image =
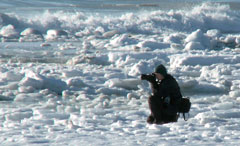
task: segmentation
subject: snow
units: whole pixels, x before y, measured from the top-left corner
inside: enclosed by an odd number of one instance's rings
[[[0,140],[1,145],[128,145],[238,145],[240,140],[239,124],[240,114],[240,56],[239,41],[240,35],[239,20],[240,12],[229,9],[229,5],[205,3],[193,7],[191,10],[169,10],[165,11],[155,10],[148,12],[125,13],[120,16],[108,15],[104,17],[98,14],[87,17],[88,13],[64,13],[63,11],[49,12],[38,14],[42,21],[32,16],[19,16],[15,14],[0,14],[0,36],[2,40],[0,47],[0,127],[1,131]],[[158,64],[164,64],[170,73],[176,78],[185,97],[189,96],[192,103],[189,120],[185,122],[181,116],[177,122],[161,125],[147,124],[146,120],[150,113],[147,100],[151,93],[148,82],[140,80],[140,75],[151,73]]]
[[[14,26],[12,25],[8,25],[3,27],[2,28],[0,32],[0,35],[4,37],[14,37],[18,35],[16,31],[15,30]]]
[[[20,35],[24,36],[33,35],[40,35],[41,36],[42,35],[41,32],[35,29],[31,28],[26,28],[25,30],[20,33]]]
[[[68,36],[67,32],[66,32],[63,30],[55,30],[51,29],[47,31],[46,39],[50,41],[50,40],[54,40],[58,38],[58,37],[62,37],[63,36],[67,38],[67,34]]]

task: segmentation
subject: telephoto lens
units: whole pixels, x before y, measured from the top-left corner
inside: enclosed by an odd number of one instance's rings
[[[142,74],[141,76],[141,80],[146,80],[147,79],[147,75],[146,74]]]
[[[141,76],[141,80],[145,80],[150,81],[156,80],[156,77],[154,73],[150,74],[142,74]]]

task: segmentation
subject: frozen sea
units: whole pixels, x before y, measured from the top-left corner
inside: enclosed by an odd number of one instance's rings
[[[82,1],[78,0],[0,0],[0,142],[2,146],[33,145],[47,146],[52,145],[65,145],[116,146],[120,145],[129,146],[154,146],[197,145],[238,146],[240,141],[240,0],[211,0],[206,1],[194,0],[89,0]],[[151,92],[148,82],[140,80],[140,74],[153,72],[155,67],[160,64],[164,64],[170,73],[177,79],[183,95],[190,97],[192,104],[188,121],[184,121],[181,116],[177,122],[163,125],[150,125],[145,121],[150,113],[147,101]]]

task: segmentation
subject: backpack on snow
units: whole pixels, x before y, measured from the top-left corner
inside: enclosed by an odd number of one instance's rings
[[[185,114],[189,113],[191,107],[191,103],[189,97],[185,97],[187,98],[181,98],[181,99],[178,110],[179,114],[182,113],[184,120],[187,121]]]

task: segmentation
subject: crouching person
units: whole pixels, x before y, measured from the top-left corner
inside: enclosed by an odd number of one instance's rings
[[[150,116],[148,117],[147,122],[150,124],[162,124],[172,122],[177,122],[178,118],[178,108],[180,101],[182,97],[179,86],[176,80],[169,74],[168,74],[166,69],[163,65],[159,65],[155,70],[155,72],[151,74],[145,75],[147,74],[142,74],[141,77],[142,80],[146,80],[150,82],[151,83],[152,93],[148,100],[149,104],[149,108],[151,112]]]

